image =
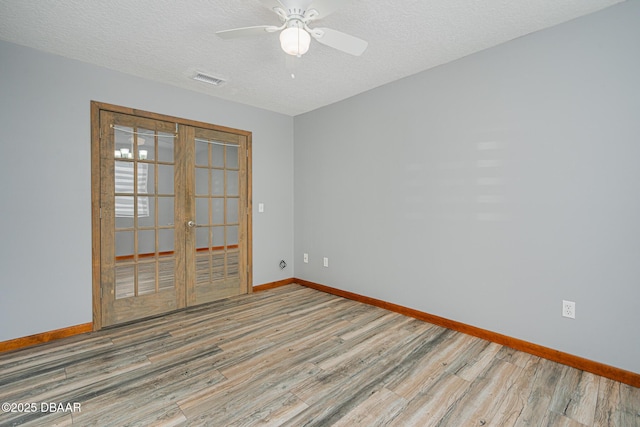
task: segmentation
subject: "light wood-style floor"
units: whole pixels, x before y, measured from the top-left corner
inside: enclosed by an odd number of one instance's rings
[[[0,413],[0,425],[165,426],[252,426],[256,425],[319,426],[614,426],[627,427],[640,426],[640,389],[629,386],[394,313],[296,285],[288,286],[230,299],[159,318],[0,355],[0,402],[39,403],[80,403],[82,412],[30,413]]]

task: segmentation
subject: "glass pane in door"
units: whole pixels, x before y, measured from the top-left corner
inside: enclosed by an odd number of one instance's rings
[[[105,255],[113,254],[110,260],[103,261],[104,265],[113,269],[113,283],[106,283],[103,301],[103,325],[119,323],[177,309],[175,259],[175,222],[174,218],[175,198],[174,188],[175,172],[174,156],[175,142],[175,133],[171,133],[173,124],[121,114],[105,112],[101,117],[101,125],[104,130],[108,124],[110,139],[104,142],[102,148],[112,160],[104,159],[105,165],[111,164],[112,178],[104,184],[101,197],[109,215],[103,219],[102,232],[106,235],[113,234],[113,240],[106,239]]]
[[[195,234],[195,279],[196,285],[194,303],[206,302],[239,294],[242,286],[239,271],[239,252],[237,230],[239,224],[240,210],[239,159],[240,147],[237,142],[225,139],[221,132],[203,130],[196,130],[195,149],[195,175],[194,204],[197,223]],[[236,228],[229,233],[231,226]]]

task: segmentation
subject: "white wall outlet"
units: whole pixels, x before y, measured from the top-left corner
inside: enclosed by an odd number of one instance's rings
[[[562,316],[565,317],[575,319],[575,314],[576,310],[575,303],[576,302],[563,300],[562,303]]]
[[[308,253],[304,253],[303,256],[303,261],[304,263],[308,263],[309,262],[309,258]]]
[[[329,262],[328,257],[324,257],[323,260],[323,265],[324,267],[328,267],[329,266]]]

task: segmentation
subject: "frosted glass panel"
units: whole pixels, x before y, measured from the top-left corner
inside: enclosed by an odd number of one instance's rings
[[[236,146],[227,146],[226,148],[227,160],[226,166],[227,168],[238,169],[238,147]]]
[[[138,202],[138,227],[152,227],[156,226],[155,221],[156,197],[137,196]]]
[[[152,130],[138,128],[136,133],[130,136],[129,140],[132,142],[132,152],[134,152],[134,158],[140,160],[155,159],[155,132]],[[133,145],[134,141],[136,145]]]
[[[238,223],[238,199],[236,198],[227,198],[227,213],[226,222],[227,224],[234,223]]]
[[[239,173],[236,171],[227,171],[227,196],[239,196]]]
[[[223,145],[215,144],[211,144],[212,151],[213,157],[212,162],[212,166],[217,167],[224,167],[224,147]]]
[[[227,226],[227,245],[231,246],[233,245],[237,245],[238,243],[238,226]]]
[[[158,132],[158,160],[165,162],[174,162],[174,142],[175,140],[173,135],[168,133]],[[149,149],[152,147],[148,147]]]
[[[224,227],[220,226],[218,227],[213,227],[213,246],[216,247],[221,247],[225,246]]]
[[[155,253],[155,230],[139,230],[138,233],[138,254],[148,254]]]
[[[215,198],[212,200],[213,206],[213,223],[216,224],[223,224],[224,222],[224,199],[222,198]]]
[[[122,161],[116,160],[114,163],[114,173],[115,185],[114,192],[117,193],[133,194],[134,188],[133,163],[128,161]]]
[[[209,169],[201,168],[196,168],[195,172],[196,184],[196,195],[209,195]]]
[[[115,232],[115,253],[116,257],[130,256],[134,254],[134,235],[132,231],[126,232]]]
[[[158,165],[158,194],[174,194],[174,166],[170,165]]]
[[[197,140],[195,144],[195,164],[198,166],[203,166],[207,167],[209,165],[208,161],[209,157],[208,151],[209,147],[209,143],[199,141]]]
[[[225,174],[224,170],[218,169],[212,169],[212,195],[220,196],[224,195],[224,174]]]
[[[133,228],[134,222],[133,216],[125,217],[120,216],[116,216],[115,223],[116,229],[129,228]],[[129,196],[115,196],[116,203],[121,205],[125,204],[128,205],[133,206],[133,197]]]
[[[138,163],[138,190],[137,190],[139,194],[155,194],[155,164]]]
[[[158,221],[160,226],[165,226],[174,225],[174,197],[158,197]]]
[[[158,236],[159,252],[163,253],[170,252],[174,252],[174,229],[159,229],[158,232]]]
[[[210,228],[208,227],[200,227],[196,229],[196,248],[199,249],[204,248],[208,248],[209,246],[209,234]]]
[[[148,137],[144,137],[144,143],[140,144],[141,140],[139,138],[138,142],[137,159],[144,162],[148,161],[150,162],[156,160],[155,145],[155,141],[153,136]]]
[[[209,198],[196,198],[196,223],[199,225],[209,225]]]
[[[121,156],[123,154],[119,151],[123,148],[125,152],[132,152],[132,144],[130,140],[132,136],[134,130],[132,127],[122,126],[117,126],[114,130],[114,142],[115,148],[118,152],[117,156]]]

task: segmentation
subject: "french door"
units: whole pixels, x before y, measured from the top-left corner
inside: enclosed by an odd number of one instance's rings
[[[93,126],[98,128],[98,147],[94,147],[94,207],[94,329],[157,315],[248,292],[250,277],[250,133],[115,107],[93,102]]]

